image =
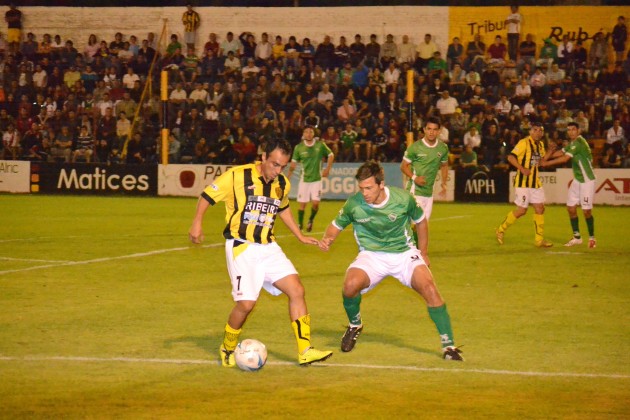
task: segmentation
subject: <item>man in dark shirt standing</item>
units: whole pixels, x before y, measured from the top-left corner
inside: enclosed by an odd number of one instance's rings
[[[5,13],[5,20],[8,24],[7,39],[8,44],[9,42],[9,47],[12,52],[20,51],[19,50],[21,40],[22,18],[22,12],[17,9],[14,3],[10,3],[10,10]]]

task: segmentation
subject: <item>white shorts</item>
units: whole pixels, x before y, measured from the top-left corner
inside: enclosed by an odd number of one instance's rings
[[[187,44],[194,44],[195,42],[195,38],[196,32],[184,32],[184,42]],[[184,51],[182,51],[182,54],[186,55]]]
[[[516,187],[515,190],[515,198],[514,203],[518,206],[523,208],[527,208],[531,204],[544,204],[545,200],[544,188],[526,188]]]
[[[243,300],[256,301],[262,288],[274,296],[280,295],[282,292],[272,285],[277,281],[287,276],[297,273],[296,269],[277,243],[264,244],[247,243],[228,239],[225,246],[227,266],[232,285],[232,294],[234,302]]]
[[[414,271],[417,266],[426,265],[418,249],[410,249],[402,253],[389,253],[369,251],[361,251],[348,268],[357,268],[366,272],[370,281],[370,285],[361,291],[362,294],[366,293],[374,288],[387,276],[392,276],[401,282],[404,286],[411,287],[411,283]]]
[[[315,201],[319,202],[321,199],[321,185],[322,185],[321,181],[310,182],[306,182],[300,181],[298,187],[297,202],[302,203],[307,203],[311,201]]]
[[[592,180],[581,183],[574,179],[571,183],[568,191],[567,206],[575,206],[580,205],[583,210],[589,210],[593,208],[593,204],[595,193],[595,181]]]
[[[415,198],[416,202],[423,210],[425,216],[427,220],[429,220],[432,212],[433,202],[433,197],[428,197],[420,196],[416,195]]]

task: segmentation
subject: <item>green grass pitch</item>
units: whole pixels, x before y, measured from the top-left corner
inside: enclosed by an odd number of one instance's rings
[[[346,321],[340,294],[345,269],[358,252],[351,233],[344,232],[328,254],[298,242],[279,221],[277,239],[300,272],[313,322],[313,342],[317,347],[335,349],[335,355],[324,365],[301,368],[296,364],[296,350],[285,299],[263,293],[241,336],[259,339],[269,347],[268,364],[260,372],[250,373],[219,367],[217,352],[226,318],[232,306],[223,250],[224,206],[211,207],[204,220],[205,246],[188,244],[187,233],[197,200],[178,198],[116,198],[0,195],[0,418],[316,418],[526,418],[617,419],[630,417],[630,317],[627,310],[630,299],[630,208],[595,207],[597,249],[562,247],[570,237],[570,227],[564,206],[549,206],[546,213],[546,237],[556,244],[551,250],[534,248],[532,210],[507,232],[503,247],[495,242],[494,229],[512,206],[471,204],[436,204],[430,226],[431,269],[450,310],[457,344],[463,346],[465,363],[442,361],[437,333],[420,298],[390,278],[363,299],[364,332],[353,352],[346,354],[337,350]],[[315,223],[314,236],[319,237],[343,203],[324,202]],[[583,235],[587,228],[580,218]]]

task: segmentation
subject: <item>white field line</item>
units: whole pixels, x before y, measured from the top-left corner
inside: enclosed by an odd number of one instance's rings
[[[473,373],[489,375],[506,375],[530,377],[558,377],[622,379],[630,379],[630,375],[618,374],[585,373],[569,372],[552,372],[518,371],[489,369],[461,368],[429,368],[414,366],[392,365],[350,364],[341,364],[322,363],[313,366],[345,368],[352,368],[382,370],[398,370],[424,372],[443,372],[468,374]],[[111,358],[91,357],[51,356],[26,356],[22,357],[6,356],[0,356],[0,361],[13,362],[31,362],[35,361],[54,362],[77,362],[100,363],[113,363],[118,362],[140,364],[162,364],[219,366],[219,361],[194,359],[171,359],[115,357]],[[296,366],[294,362],[268,362],[267,365],[278,366]]]
[[[188,250],[194,248],[191,246],[184,247],[180,247],[156,250],[145,252],[136,253],[112,257],[105,257],[81,261],[70,261],[52,264],[41,265],[18,269],[5,270],[0,271],[0,275],[21,272],[66,266],[84,265],[88,264],[113,261],[118,260],[134,258],[139,258],[149,256],[162,254],[170,252],[174,252]],[[225,246],[223,242],[221,243],[216,243],[200,246],[203,248],[212,248],[221,246]]]
[[[36,262],[58,263],[63,263],[70,262],[72,261],[64,260],[54,260],[34,259],[16,258],[8,257],[4,257],[0,256],[0,260],[15,261]]]
[[[172,252],[182,251],[190,249],[193,247],[188,246],[186,247],[180,247],[163,249],[151,251],[111,257],[105,257],[81,261],[47,261],[41,260],[41,262],[51,262],[51,264],[41,265],[17,269],[6,270],[0,271],[0,275],[29,271],[66,266],[84,265],[88,264],[113,261],[118,260],[134,258],[138,258]],[[460,216],[455,216],[435,219],[432,221],[439,221],[471,217],[468,215],[462,215]],[[222,243],[217,243],[200,246],[203,248],[212,248],[224,245],[223,241]],[[8,241],[35,240],[38,238],[31,238],[27,239],[22,239],[6,240]],[[312,232],[309,234],[314,235],[323,234],[323,232]],[[280,238],[292,235],[282,235],[280,236],[276,236],[276,238]],[[64,238],[71,238],[74,236],[61,237]],[[39,260],[29,260],[34,262]],[[53,238],[51,237],[41,237],[44,238]],[[9,257],[4,258],[9,260]]]

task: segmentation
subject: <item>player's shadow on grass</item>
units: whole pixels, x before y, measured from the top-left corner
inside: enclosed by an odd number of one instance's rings
[[[396,347],[430,355],[437,355],[441,356],[441,353],[435,350],[411,344],[408,340],[404,340],[398,335],[394,335],[373,331],[368,331],[364,329],[357,342],[357,348],[363,344],[372,343],[378,343]],[[326,337],[322,348],[333,348],[340,352],[341,339],[345,331],[346,326],[342,326],[337,330],[323,329],[319,328],[316,332],[317,337]]]

